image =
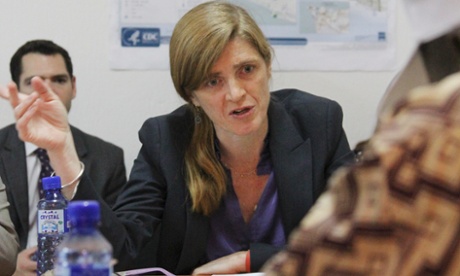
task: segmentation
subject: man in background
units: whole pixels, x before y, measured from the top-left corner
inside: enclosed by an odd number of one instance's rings
[[[47,156],[34,145],[29,143],[25,143],[19,138],[14,123],[0,130],[0,174],[7,189],[7,195],[10,205],[9,212],[19,238],[20,248],[24,250],[19,254],[15,272],[20,275],[32,274],[36,268],[36,263],[33,259],[37,243],[37,226],[36,216],[40,190],[39,179],[44,170],[52,171],[50,164],[46,164]],[[21,93],[29,94],[33,92],[30,82],[33,76],[39,76],[53,89],[65,106],[69,113],[72,101],[76,96],[76,81],[70,56],[66,50],[51,41],[45,40],[34,40],[26,43],[18,49],[11,59],[10,66],[11,77]],[[86,133],[72,126],[71,129],[77,152],[85,168],[85,172],[92,179],[96,189],[102,196],[106,203],[110,206],[114,204],[119,193],[126,181],[126,170],[124,164],[123,152],[121,148]]]

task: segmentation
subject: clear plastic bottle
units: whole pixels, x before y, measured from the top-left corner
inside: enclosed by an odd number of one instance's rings
[[[46,177],[42,179],[43,190],[45,194],[44,198],[39,201],[38,206],[37,221],[38,247],[36,255],[37,259],[37,275],[42,275],[47,271],[53,269],[54,257],[55,250],[64,237],[64,233],[68,232],[67,217],[67,201],[61,193],[61,180],[59,176],[55,176],[51,177]]]
[[[54,273],[55,276],[80,275],[91,276],[95,275],[100,276],[111,275],[113,270],[111,263],[112,257],[112,247],[102,234],[98,231],[97,226],[100,219],[100,210],[98,201],[74,201],[69,203],[68,209],[68,213],[70,224],[70,231],[56,251],[56,261]]]

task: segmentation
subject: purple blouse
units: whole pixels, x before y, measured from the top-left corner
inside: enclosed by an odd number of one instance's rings
[[[257,175],[270,175],[264,190],[258,203],[255,211],[250,221],[246,224],[243,218],[239,205],[238,199],[233,188],[230,171],[226,170],[229,181],[227,184],[227,194],[223,199],[219,208],[210,218],[210,228],[206,252],[207,262],[235,252],[240,251],[248,250],[251,243],[264,243],[282,247],[286,243],[284,230],[280,212],[278,208],[278,194],[276,185],[267,141],[266,142],[257,169]]]

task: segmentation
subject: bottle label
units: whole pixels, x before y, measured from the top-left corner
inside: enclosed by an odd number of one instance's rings
[[[68,232],[68,228],[66,216],[66,210],[60,209],[56,210],[38,210],[38,234],[62,234]]]

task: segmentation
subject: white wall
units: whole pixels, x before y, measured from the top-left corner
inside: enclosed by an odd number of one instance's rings
[[[168,71],[111,71],[108,67],[108,4],[107,0],[16,0],[3,2],[0,11],[0,85],[4,85],[10,80],[9,67],[10,58],[17,48],[28,40],[41,38],[53,40],[68,50],[72,58],[77,79],[77,95],[70,113],[70,122],[85,131],[121,146],[125,151],[126,166],[129,172],[140,145],[137,138],[137,132],[144,120],[150,117],[170,112],[182,103],[181,99],[176,95]],[[297,88],[338,101],[344,109],[344,127],[352,148],[358,142],[369,137],[373,130],[378,103],[389,83],[398,70],[381,72],[273,72],[272,89],[292,87]],[[408,57],[413,46],[410,30],[405,19],[402,5],[397,1],[397,49],[398,69],[402,66]],[[14,122],[13,116],[8,102],[0,99],[0,128]]]

